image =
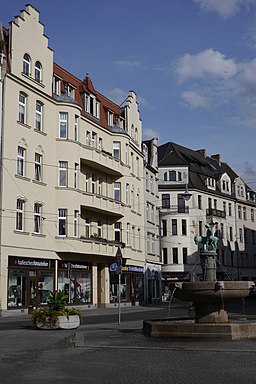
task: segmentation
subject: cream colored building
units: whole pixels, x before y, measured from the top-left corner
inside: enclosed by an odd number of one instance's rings
[[[24,311],[31,307],[39,306],[46,302],[49,291],[56,289],[66,290],[71,304],[92,306],[107,305],[116,305],[118,276],[116,272],[115,256],[119,246],[127,261],[122,274],[121,298],[126,305],[137,304],[143,299],[143,278],[145,267],[144,182],[143,178],[142,127],[135,92],[131,91],[123,105],[117,105],[95,90],[88,74],[82,81],[54,63],[54,55],[39,19],[39,12],[29,4],[11,23],[8,30],[2,29],[2,39],[6,42],[1,55],[1,178],[1,213],[0,230],[1,256],[0,295],[2,314],[9,310]]]

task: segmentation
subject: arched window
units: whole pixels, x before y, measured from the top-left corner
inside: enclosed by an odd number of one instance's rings
[[[30,56],[26,53],[25,55],[24,53],[23,60],[23,74],[28,75],[26,76],[30,76],[30,65],[31,61]]]
[[[138,130],[139,129],[135,128],[135,141],[138,142]]]
[[[40,83],[42,80],[42,67],[40,62],[38,61],[36,61],[35,66],[35,80]]]
[[[131,128],[131,136],[134,140],[134,126],[132,123]]]

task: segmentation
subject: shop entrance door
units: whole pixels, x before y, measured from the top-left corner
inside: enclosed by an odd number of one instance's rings
[[[28,307],[36,307],[37,309],[38,303],[38,299],[37,301],[38,295],[38,280],[37,276],[29,276],[28,281]]]

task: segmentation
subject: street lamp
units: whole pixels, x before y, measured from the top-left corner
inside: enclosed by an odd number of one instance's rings
[[[192,195],[193,194],[189,193],[188,189],[188,185],[186,184],[184,193],[181,195],[185,201],[188,201],[191,197]]]

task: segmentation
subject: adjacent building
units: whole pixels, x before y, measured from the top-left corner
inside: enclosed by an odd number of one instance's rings
[[[160,214],[161,228],[161,248],[163,265],[162,272],[165,284],[172,280],[202,280],[202,272],[199,263],[197,248],[194,241],[195,235],[205,235],[205,225],[209,224],[220,239],[218,243],[218,267],[217,274],[219,279],[256,280],[256,224],[255,220],[256,206],[256,193],[225,163],[221,162],[220,155],[207,156],[205,149],[196,151],[171,142],[159,146],[158,151],[159,191],[161,202]]]

